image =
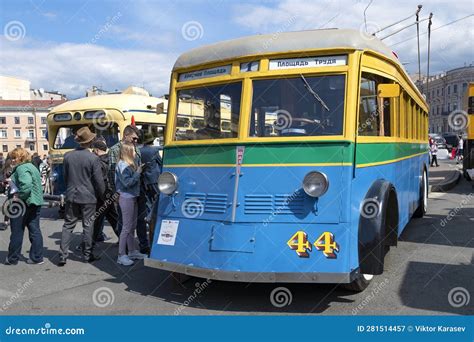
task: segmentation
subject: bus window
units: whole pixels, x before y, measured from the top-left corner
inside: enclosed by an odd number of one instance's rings
[[[154,146],[155,145],[157,145],[162,146],[164,142],[164,126],[158,124],[144,123],[137,123],[136,126],[141,132],[141,133],[145,139],[147,136],[151,136],[155,138]]]
[[[71,125],[59,127],[55,139],[54,145],[54,149],[74,149],[79,145],[74,141],[75,134],[79,128],[86,126],[84,125]],[[112,146],[118,142],[118,127],[115,123],[113,126],[107,126],[101,127],[89,126],[92,132],[96,133],[98,137],[103,137],[106,142],[108,147]]]
[[[300,77],[265,80],[253,80],[252,114],[250,120],[250,136],[257,137],[338,135],[343,134],[345,79],[344,75],[320,76],[315,77],[311,76],[305,77],[301,75]],[[273,129],[268,128],[273,125]]]
[[[241,98],[242,82],[238,82],[229,84],[213,86],[205,86],[178,91],[178,116],[185,115],[191,118],[192,127],[185,126],[177,119],[176,126],[175,140],[197,140],[208,139],[235,138],[237,137],[240,112],[240,104]],[[202,126],[195,128],[194,123],[198,123],[198,127],[200,123],[194,120],[202,120]],[[227,121],[230,124],[222,124]]]
[[[382,99],[377,96],[377,85],[380,83],[389,83],[389,80],[379,76],[367,73],[363,73],[361,78],[360,91],[359,118],[359,135],[366,136],[391,136],[391,115],[393,115],[391,108],[391,102],[390,98],[386,98]]]

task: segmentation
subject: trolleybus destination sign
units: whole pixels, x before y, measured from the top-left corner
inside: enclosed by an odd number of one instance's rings
[[[213,68],[199,70],[185,73],[181,73],[179,76],[179,80],[180,82],[184,81],[188,81],[200,79],[204,78],[213,77],[230,74],[231,70],[231,65],[224,65],[226,66],[221,66]]]
[[[323,56],[319,57],[299,58],[277,59],[270,60],[269,65],[269,70],[291,69],[294,68],[311,68],[315,67],[336,66],[347,65],[347,55],[340,55],[338,56]]]

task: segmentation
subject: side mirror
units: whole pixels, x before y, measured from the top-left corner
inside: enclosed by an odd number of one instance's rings
[[[160,114],[164,113],[164,103],[162,102],[158,104],[157,103],[156,110],[156,114]]]
[[[400,86],[397,84],[379,84],[377,88],[379,98],[388,98],[399,97],[400,95]]]

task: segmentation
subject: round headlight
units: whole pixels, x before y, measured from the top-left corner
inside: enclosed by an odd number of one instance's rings
[[[162,173],[159,177],[158,182],[158,187],[160,192],[170,196],[172,194],[177,190],[178,186],[178,180],[177,176],[173,173],[167,171]]]
[[[317,171],[311,171],[304,177],[303,184],[303,189],[308,196],[315,197],[319,197],[326,193],[329,186],[328,178],[325,174]]]

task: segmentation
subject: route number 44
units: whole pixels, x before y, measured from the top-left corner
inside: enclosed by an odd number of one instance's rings
[[[323,232],[314,243],[316,250],[322,251],[324,255],[328,258],[336,258],[335,252],[339,252],[339,245],[335,242],[334,235],[329,232]],[[290,248],[296,252],[298,256],[303,257],[309,257],[309,251],[312,251],[312,246],[308,240],[307,234],[302,231],[298,231],[288,240],[287,244]]]

